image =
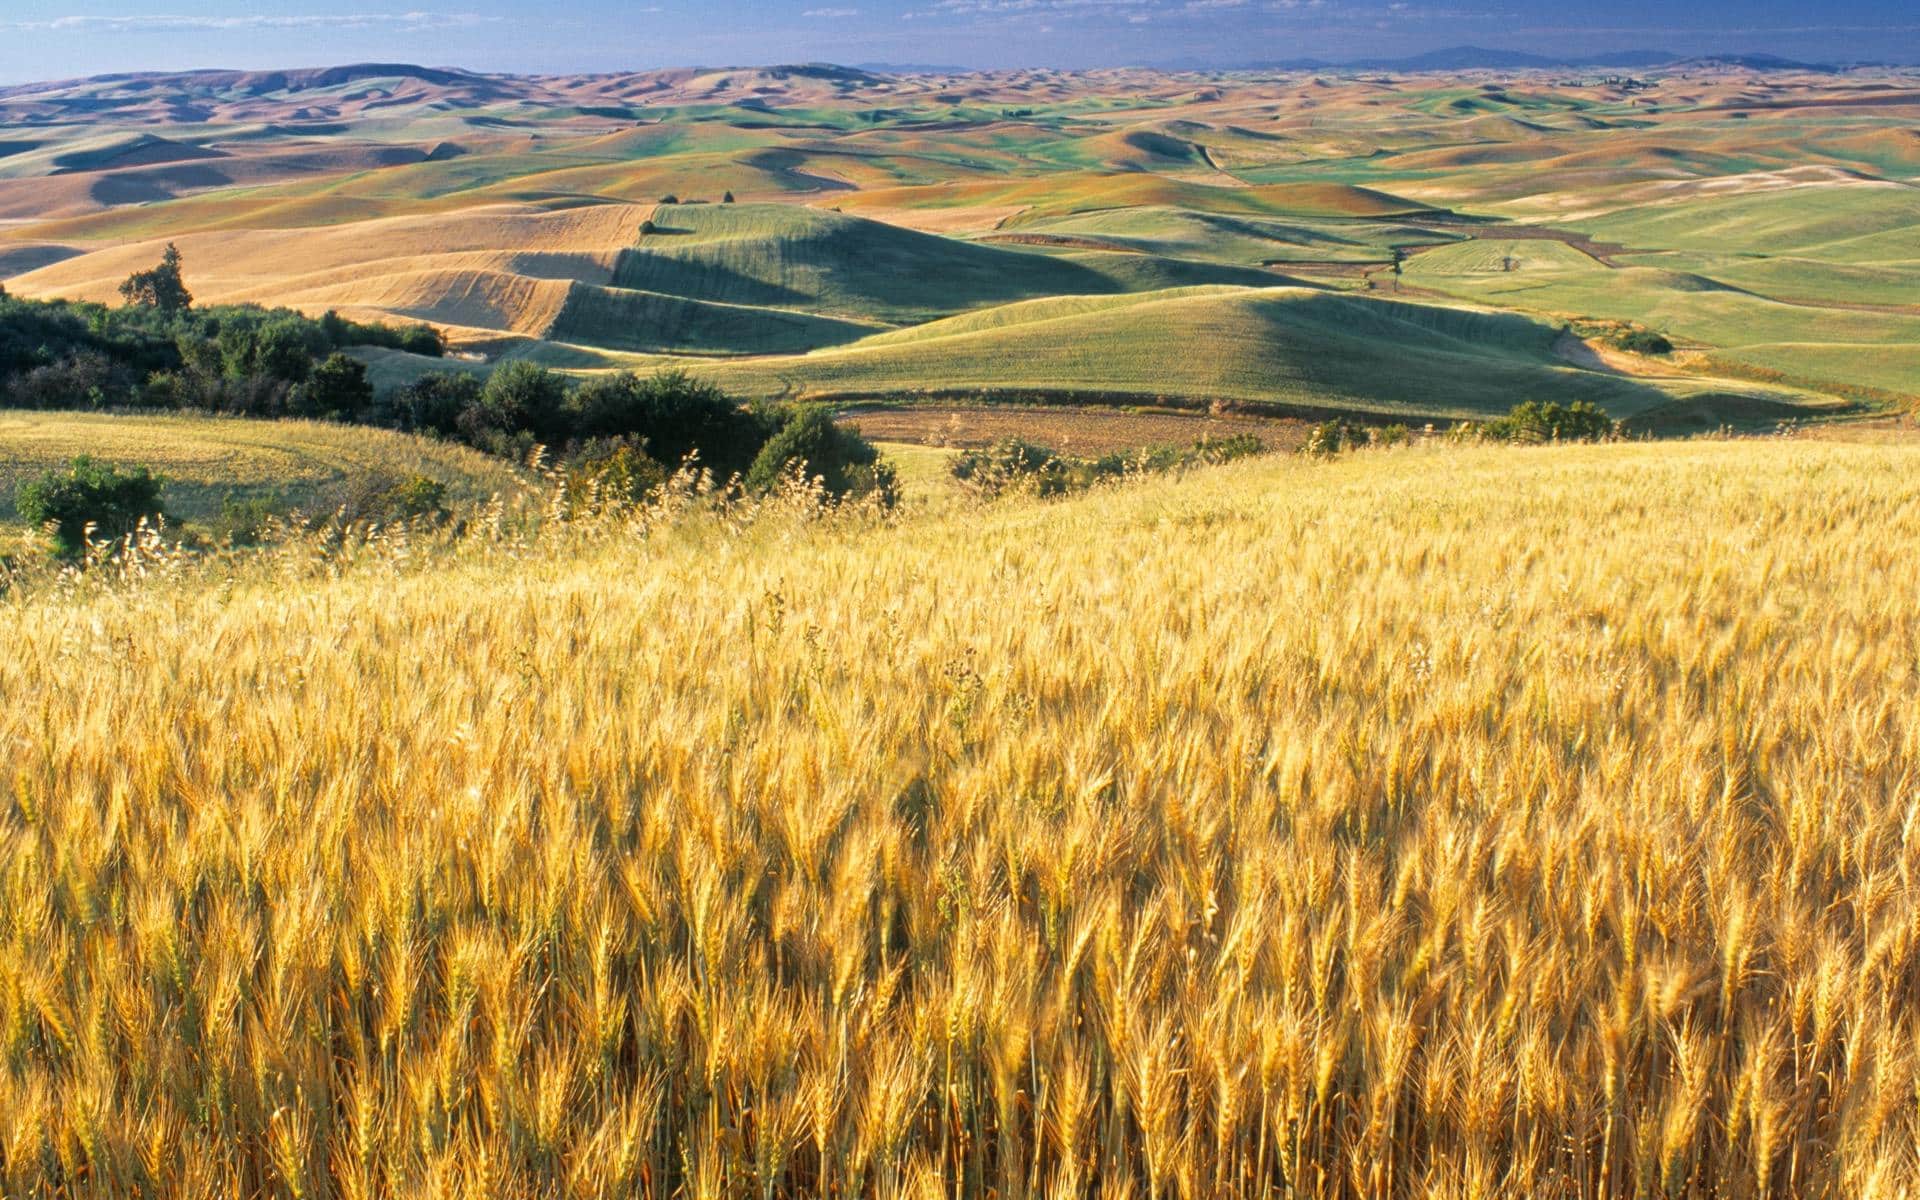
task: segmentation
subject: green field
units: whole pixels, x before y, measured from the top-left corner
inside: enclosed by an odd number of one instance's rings
[[[861,396],[922,392],[1017,391],[1049,380],[1060,393],[1165,397],[1208,396],[1416,417],[1467,418],[1491,416],[1527,399],[1589,400],[1624,418],[1704,389],[1693,384],[1665,385],[1573,368],[1554,355],[1555,326],[1490,310],[1386,301],[1300,288],[1202,288],[1116,298],[1044,300],[994,309],[803,356],[734,362],[704,369],[717,381],[746,395]]]
[[[118,281],[177,239],[197,296],[432,321],[485,362],[523,358],[574,371],[684,364],[750,396],[988,393],[1166,398],[1194,408],[1220,401],[1445,417],[1483,415],[1524,399],[1590,399],[1623,418],[1682,404],[1694,413],[1821,414],[1920,402],[1920,135],[1920,90],[1900,71],[1818,78],[1762,73],[1647,72],[1646,77],[1236,76],[1023,72],[949,78],[787,67],[560,79],[395,81],[258,92],[223,77],[182,77],[177,104],[111,81],[83,81],[0,102],[36,134],[0,156],[0,267],[21,294],[115,300]],[[1664,332],[1683,352],[1655,363],[1621,363],[1557,338],[1563,326],[1592,339],[1627,325]],[[415,378],[428,365],[371,355],[383,383]],[[1517,324],[1463,317],[1463,304],[1515,314]]]
[[[662,205],[652,218],[657,230],[621,256],[613,274],[618,287],[725,304],[801,310],[863,320],[910,324],[977,308],[1046,296],[1106,293],[1187,282],[1244,282],[1251,276],[1195,262],[1134,261],[1134,256],[1098,255],[1061,256],[923,233],[849,215],[779,205]]]

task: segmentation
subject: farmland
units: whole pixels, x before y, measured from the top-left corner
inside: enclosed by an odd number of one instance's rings
[[[1202,406],[1218,401],[1456,421],[1549,395],[1588,399],[1622,419],[1675,406],[1738,425],[1907,405],[1920,395],[1915,113],[1920,82],[1896,70],[1824,76],[1709,66],[1624,77],[1412,76],[1003,72],[948,78],[818,67],[526,79],[390,69],[260,79],[221,73],[21,87],[0,94],[0,117],[33,134],[0,160],[0,271],[16,294],[110,300],[121,279],[176,243],[197,297],[433,323],[480,361],[526,358],[575,371],[684,365],[747,398],[1046,395]],[[1562,325],[1592,339],[1634,327],[1663,333],[1681,353],[1630,380],[1551,348]],[[1534,321],[1536,333],[1474,315],[1491,309]],[[382,359],[383,380],[432,368]]]
[[[1648,72],[880,72],[818,65],[522,77],[400,66],[113,76],[0,89],[0,756],[0,1196],[737,1200],[1847,1200],[1920,1195],[1920,434],[1920,73],[1688,63]]]
[[[1920,508],[1914,443],[1797,438],[1524,449],[1422,448],[1254,460],[1067,500],[940,508],[893,519],[681,508],[540,537],[278,549],[255,563],[17,593],[1,604],[0,735],[10,761],[0,821],[2,1186],[16,1196],[89,1188],[157,1194],[1006,1195],[1068,1192],[1121,1179],[1141,1194],[1850,1196],[1916,1187],[1912,781]]]
[[[18,519],[13,506],[16,484],[85,454],[108,464],[144,465],[168,478],[169,514],[200,521],[218,513],[226,499],[260,501],[277,511],[301,510],[322,517],[359,493],[422,475],[446,486],[454,500],[470,505],[518,492],[526,486],[509,464],[474,452],[385,431],[353,430],[316,422],[230,420],[187,416],[148,416],[0,411],[0,528]]]

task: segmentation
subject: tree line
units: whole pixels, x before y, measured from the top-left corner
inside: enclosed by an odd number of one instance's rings
[[[360,323],[329,312],[317,319],[288,309],[267,309],[249,305],[196,308],[182,280],[179,253],[171,245],[159,266],[133,275],[121,286],[125,307],[59,300],[35,301],[0,295],[0,404],[37,409],[137,408],[204,411],[268,417],[294,416],[362,420],[375,405],[364,365],[342,352],[358,346],[386,347],[436,357],[445,355],[444,338],[432,327]]]
[[[689,462],[758,492],[769,490],[798,469],[829,496],[893,499],[895,478],[874,447],[819,406],[744,405],[680,371],[665,371],[646,379],[626,372],[579,381],[528,362],[511,362],[489,372],[437,371],[383,395],[375,392],[364,364],[344,350],[373,345],[444,358],[445,341],[436,329],[353,322],[331,311],[316,319],[291,310],[243,305],[197,308],[183,278],[181,255],[169,245],[159,265],[130,276],[120,288],[124,306],[0,297],[0,405],[35,409],[139,409],[212,412],[258,417],[300,417],[385,426],[468,444],[485,452],[525,459],[539,445],[559,456],[572,491],[603,503],[636,500]],[[105,484],[77,467],[50,496],[94,498],[67,508],[84,511]]]

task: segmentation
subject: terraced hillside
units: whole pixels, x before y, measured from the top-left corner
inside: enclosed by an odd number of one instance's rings
[[[1444,415],[1495,411],[1525,398],[1591,398],[1623,417],[1673,407],[1758,421],[1920,401],[1920,77],[1891,70],[1824,76],[1695,67],[1633,78],[1480,73],[1396,78],[1287,73],[1209,77],[1120,72],[894,76],[820,66],[520,80],[386,65],[324,72],[212,73],[29,86],[0,92],[0,119],[22,134],[0,146],[0,277],[16,293],[114,300],[119,281],[177,243],[195,296],[433,322],[474,362],[521,356],[576,370],[682,363],[753,395],[1010,392],[1090,398],[1134,395]],[[1605,353],[1605,340],[1632,328],[1663,332],[1679,352],[1646,362]],[[380,356],[380,378],[404,378],[434,366]],[[1481,308],[1524,314],[1517,325],[1464,315]]]

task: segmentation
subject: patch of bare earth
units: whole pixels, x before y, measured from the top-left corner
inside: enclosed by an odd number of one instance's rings
[[[1690,357],[1679,351],[1668,361],[1656,361],[1577,336],[1570,332],[1563,332],[1552,347],[1556,356],[1576,367],[1610,374],[1648,378],[1672,379],[1686,377],[1682,367]]]
[[[965,449],[987,446],[1016,437],[1076,455],[1095,455],[1165,445],[1183,445],[1249,434],[1259,437],[1270,449],[1291,449],[1305,442],[1312,424],[1303,420],[1228,414],[1211,414],[1082,407],[916,405],[893,407],[856,407],[844,411],[841,418],[871,440]]]
[[[1005,221],[1026,211],[1026,205],[1013,205],[915,208],[872,205],[849,206],[854,215],[922,232],[952,235],[961,235],[989,231],[998,227]],[[815,207],[826,207],[831,205],[820,203]]]

